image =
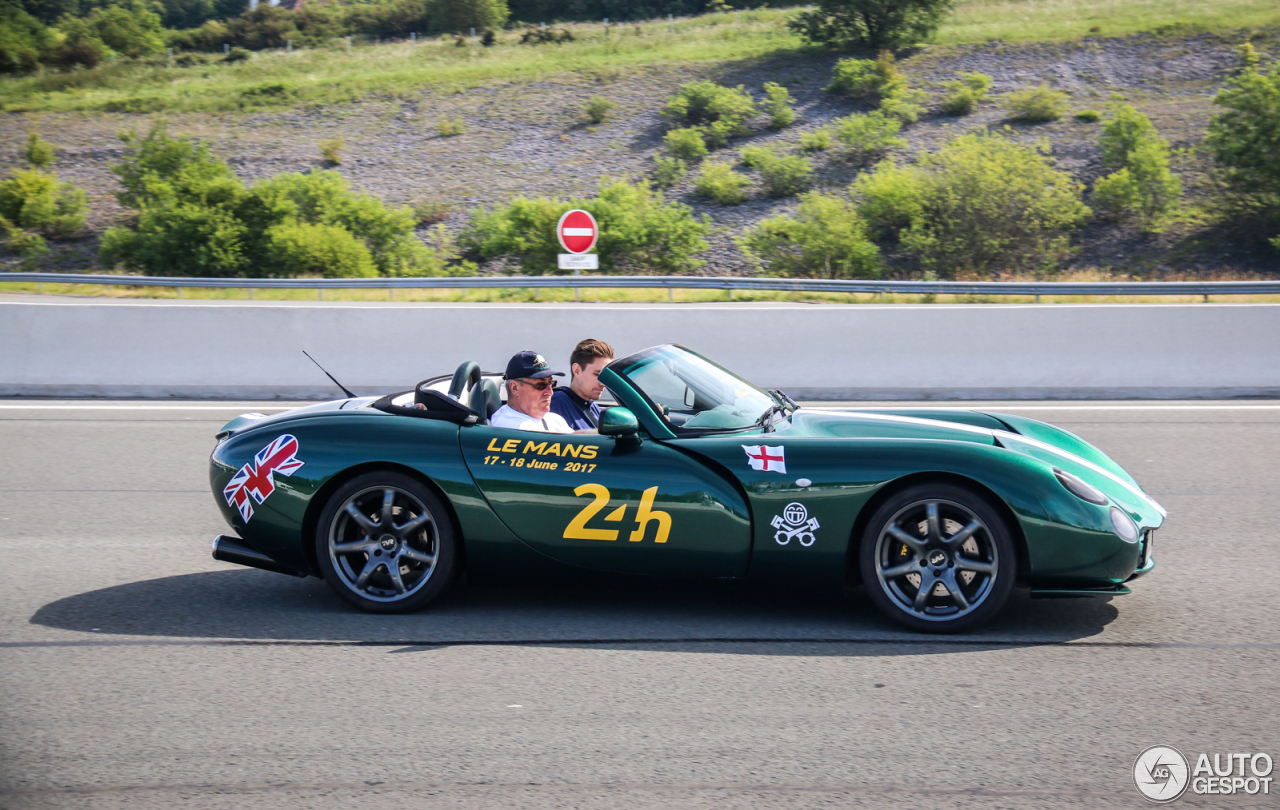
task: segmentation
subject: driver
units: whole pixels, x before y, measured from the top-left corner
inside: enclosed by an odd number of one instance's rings
[[[496,427],[532,431],[569,434],[575,432],[561,416],[551,411],[550,406],[556,382],[553,378],[565,374],[551,370],[543,357],[533,351],[523,351],[512,357],[507,366],[504,376],[508,391],[508,401],[490,417],[490,425]]]

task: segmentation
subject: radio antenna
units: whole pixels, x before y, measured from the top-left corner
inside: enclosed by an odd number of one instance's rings
[[[336,385],[344,392],[348,398],[356,399],[356,395],[339,382],[312,357],[304,349],[302,353],[321,370]]]

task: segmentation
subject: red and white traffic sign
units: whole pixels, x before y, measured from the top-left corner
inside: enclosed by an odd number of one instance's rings
[[[560,243],[567,252],[574,254],[582,254],[591,251],[598,240],[599,230],[596,220],[589,212],[578,209],[567,211],[560,219],[556,231]]]

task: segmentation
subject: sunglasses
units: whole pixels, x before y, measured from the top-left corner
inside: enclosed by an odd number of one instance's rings
[[[522,384],[533,388],[539,391],[544,391],[548,389],[556,389],[556,380],[552,378],[548,378],[538,381],[531,381],[523,379],[515,380]]]

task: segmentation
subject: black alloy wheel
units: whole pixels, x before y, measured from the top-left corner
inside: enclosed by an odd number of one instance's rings
[[[956,632],[977,626],[993,617],[1003,606],[1011,593],[1017,570],[1016,552],[1006,521],[985,497],[964,487],[945,483],[915,485],[894,495],[875,511],[861,539],[860,560],[863,580],[870,598],[887,617],[914,630],[936,633]]]
[[[457,544],[445,506],[424,484],[406,475],[392,472],[375,472],[358,476],[340,487],[328,500],[318,521],[315,542],[316,555],[325,580],[340,597],[364,611],[375,613],[405,613],[422,607],[440,596],[450,586],[457,568]]]

